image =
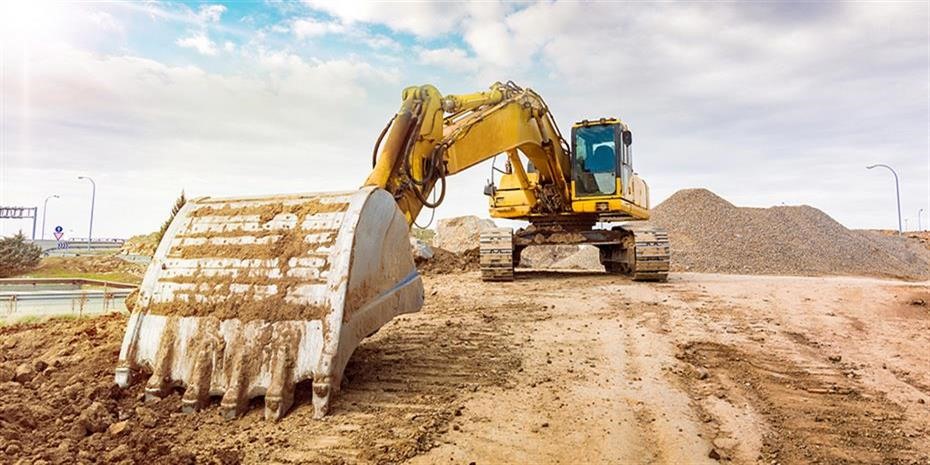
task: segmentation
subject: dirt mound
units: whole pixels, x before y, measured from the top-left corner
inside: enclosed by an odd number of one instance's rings
[[[126,241],[121,249],[121,253],[126,254],[135,254],[153,256],[158,245],[159,232],[153,232],[148,234],[132,236]]]
[[[113,382],[113,372],[126,319],[119,314],[97,318],[80,320],[54,320],[42,324],[18,325],[0,328],[0,414],[0,443],[5,445],[5,457],[12,463],[19,459],[50,463],[102,462],[109,463],[141,463],[147,458],[157,458],[156,463],[193,463],[195,456],[175,446],[171,435],[159,434],[156,428],[174,411],[171,399],[143,405],[139,400],[143,387],[140,383],[128,390],[118,389]],[[218,449],[214,463],[236,463],[238,460],[225,461],[219,457],[236,457]]]
[[[433,255],[429,260],[422,261],[417,264],[418,269],[421,273],[428,274],[440,274],[459,273],[469,271],[477,271],[479,268],[479,250],[475,248],[468,250],[463,253],[456,253],[440,248],[435,247],[432,249]]]
[[[672,249],[672,270],[753,274],[820,275],[829,274],[870,275],[915,279],[930,278],[930,253],[902,239],[849,230],[818,209],[808,206],[779,206],[768,208],[751,208],[737,207],[706,189],[686,189],[677,192],[653,210],[651,222],[669,230]]]
[[[493,221],[486,219],[482,219],[476,216],[463,216],[439,220],[433,242],[433,246],[455,253],[460,254],[479,247],[480,234],[483,230],[496,227]]]

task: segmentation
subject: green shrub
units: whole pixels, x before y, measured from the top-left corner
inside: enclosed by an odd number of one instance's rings
[[[186,203],[186,197],[184,192],[182,191],[179,197],[176,201],[167,220],[163,223],[160,229],[155,237],[154,244],[156,248],[160,242],[167,230],[176,215],[180,210]],[[154,249],[152,253],[154,255]]]
[[[26,242],[25,236],[21,233],[12,237],[0,238],[0,278],[8,277],[26,273],[36,268],[39,264],[43,250],[38,246],[34,244]]]

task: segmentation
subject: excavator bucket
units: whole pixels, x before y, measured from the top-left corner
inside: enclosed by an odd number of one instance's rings
[[[133,373],[151,372],[145,386],[146,399],[154,399],[183,387],[182,407],[190,412],[209,404],[211,397],[221,396],[220,407],[227,419],[243,414],[252,398],[264,396],[266,419],[279,419],[292,407],[296,383],[311,379],[314,417],[325,416],[332,396],[338,390],[345,365],[360,342],[398,314],[418,311],[423,304],[423,288],[410,251],[407,223],[391,194],[371,187],[352,192],[219,199],[207,197],[188,202],[171,222],[146,273],[122,342],[116,374],[117,385],[128,387]]]

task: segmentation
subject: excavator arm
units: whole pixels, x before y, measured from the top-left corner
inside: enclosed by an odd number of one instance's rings
[[[556,213],[570,211],[570,157],[568,147],[542,98],[530,89],[524,89],[512,83],[495,83],[490,90],[471,94],[442,96],[435,87],[428,85],[404,89],[401,109],[392,119],[380,149],[372,172],[363,185],[377,187],[392,193],[410,225],[414,221],[422,208],[438,206],[445,194],[445,177],[458,173],[499,154],[506,153],[533,208],[542,212]],[[519,158],[518,151],[523,153],[538,171],[538,182],[531,183]],[[432,203],[428,197],[434,189],[439,189],[438,200]]]

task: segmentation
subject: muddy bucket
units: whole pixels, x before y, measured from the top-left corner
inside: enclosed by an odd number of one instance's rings
[[[221,396],[220,407],[228,418],[243,414],[252,398],[264,396],[266,419],[279,419],[292,407],[296,383],[312,379],[314,418],[325,416],[332,395],[338,390],[346,363],[361,340],[399,314],[418,311],[423,304],[423,288],[409,248],[408,225],[390,193],[376,188],[364,188],[360,191],[246,198],[202,198],[190,201],[180,210],[166,232],[147,271],[125,333],[116,370],[116,383],[126,388],[134,372],[151,371],[145,390],[147,399],[159,398],[177,388],[183,388],[182,409],[193,412],[209,403],[211,397]]]

